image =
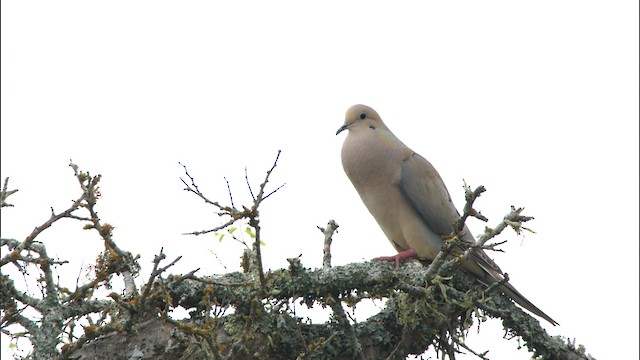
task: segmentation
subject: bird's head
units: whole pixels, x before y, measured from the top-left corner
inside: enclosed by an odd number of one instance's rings
[[[348,109],[345,115],[345,123],[340,127],[336,133],[336,135],[345,130],[355,130],[369,128],[375,129],[376,128],[385,126],[377,112],[370,107],[360,104],[352,106]]]

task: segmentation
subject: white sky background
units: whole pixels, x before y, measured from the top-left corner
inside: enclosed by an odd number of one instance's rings
[[[182,190],[183,162],[209,197],[225,202],[229,199],[223,176],[229,179],[236,204],[248,204],[244,167],[256,189],[280,148],[283,152],[269,186],[287,185],[262,206],[265,267],[273,269],[288,266],[286,258],[301,255],[304,266],[321,267],[322,235],[315,227],[335,218],[340,227],[332,248],[334,266],[392,254],[393,250],[342,171],[339,153],[345,134],[334,135],[350,105],[362,102],[375,108],[395,134],[436,166],[460,209],[463,203],[462,181],[489,189],[476,204],[495,226],[512,205],[525,206],[535,232],[522,239],[506,231],[506,253],[492,255],[518,289],[562,325],[547,331],[573,338],[597,358],[638,358],[638,3],[634,1],[446,2],[387,4],[376,2],[323,2],[313,6],[294,2],[132,2],[2,2],[2,70],[1,175],[20,191],[9,199],[16,207],[2,210],[2,236],[21,239],[50,216],[50,205],[60,212],[80,193],[68,164],[70,158],[83,169],[102,174],[102,200],[97,207],[103,221],[115,225],[115,241],[124,249],[140,254],[144,277],[150,272],[152,258],[163,246],[169,258],[184,256],[173,272],[185,272],[200,266],[200,276],[225,271],[209,250],[216,252],[229,271],[237,270],[241,247],[231,241],[218,242],[213,236],[190,237],[180,234],[214,227],[222,222],[202,202]],[[72,262],[58,271],[73,286],[81,265],[91,263],[102,246],[96,235],[80,230],[79,224],[68,221],[47,231],[42,237],[51,254]],[[502,340],[498,321],[469,336],[471,346],[495,359],[529,359],[530,353],[516,350],[517,341]],[[469,225],[476,235],[484,224],[471,220]],[[2,358],[8,354],[7,338],[2,336]]]

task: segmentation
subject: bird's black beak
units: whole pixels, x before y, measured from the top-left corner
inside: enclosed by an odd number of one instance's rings
[[[338,129],[336,133],[336,135],[349,128],[348,127],[352,124],[350,123],[346,123]]]

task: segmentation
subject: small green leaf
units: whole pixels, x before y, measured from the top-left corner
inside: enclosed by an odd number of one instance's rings
[[[256,236],[252,229],[250,227],[246,227],[248,228],[245,228],[245,232],[252,238],[255,239]]]
[[[233,232],[234,232],[238,229],[235,227],[229,227],[227,230],[229,234],[233,234]]]

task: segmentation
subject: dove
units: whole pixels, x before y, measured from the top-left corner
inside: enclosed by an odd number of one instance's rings
[[[453,234],[454,225],[460,216],[441,177],[431,163],[408,147],[390,131],[376,111],[365,105],[358,104],[351,107],[347,110],[344,123],[335,134],[348,131],[341,150],[342,167],[367,208],[398,253],[393,256],[383,256],[373,260],[395,260],[397,268],[399,261],[414,258],[432,261],[443,247],[443,237]],[[461,266],[474,275],[484,284],[489,285],[504,279],[504,273],[484,251],[476,248],[466,260],[462,261]],[[507,281],[497,288],[524,308],[554,325],[558,323],[529,301]],[[465,225],[461,238],[462,250],[466,248],[465,244],[474,244],[476,240]]]

